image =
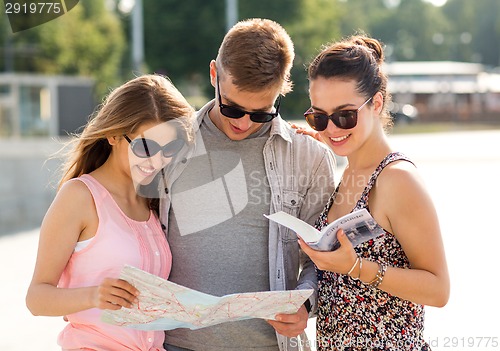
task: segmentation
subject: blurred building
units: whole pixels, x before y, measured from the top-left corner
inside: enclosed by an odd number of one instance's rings
[[[89,116],[94,110],[93,90],[94,82],[90,79],[78,77],[5,73],[0,75],[0,235],[40,226],[43,217],[53,199],[59,176],[57,171],[61,163],[60,159],[51,156],[63,146],[64,137],[85,125]],[[60,143],[57,139],[62,139]]]
[[[415,107],[418,112],[418,119],[423,122],[438,121],[469,122],[500,122],[500,74],[486,72],[486,68],[482,64],[447,61],[437,62],[395,62],[386,64],[384,69],[389,76],[389,83],[388,88],[393,97],[393,101],[399,105],[410,105]]]
[[[86,123],[88,117],[96,106],[93,100],[93,91],[94,81],[88,78],[69,76],[51,76],[27,74],[5,73],[0,75],[0,138],[40,136],[52,136],[65,135],[75,131]]]

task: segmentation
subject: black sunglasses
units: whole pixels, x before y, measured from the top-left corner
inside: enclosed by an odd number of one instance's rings
[[[240,109],[236,107],[223,104],[221,98],[218,74],[216,78],[217,84],[217,88],[219,104],[221,114],[229,118],[236,119],[241,118],[247,114],[250,116],[250,120],[256,123],[265,123],[269,122],[279,115],[279,111],[281,99],[281,95],[278,96],[277,101],[276,112],[248,112]]]
[[[319,131],[323,131],[327,128],[329,119],[339,128],[344,129],[349,129],[354,128],[357,124],[358,112],[373,98],[371,97],[363,103],[358,109],[354,110],[343,110],[337,111],[329,115],[313,111],[312,107],[307,110],[304,114],[305,118],[307,122],[314,130]]]
[[[163,157],[168,158],[172,157],[178,153],[181,150],[185,143],[184,139],[176,139],[170,142],[163,146],[161,146],[156,142],[152,140],[144,138],[139,138],[132,140],[126,135],[123,137],[129,142],[131,149],[135,156],[142,158],[148,158],[156,155],[161,149]]]

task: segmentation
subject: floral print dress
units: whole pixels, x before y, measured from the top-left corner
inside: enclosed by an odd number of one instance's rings
[[[370,287],[355,279],[345,274],[317,270],[318,278],[317,350],[431,350],[423,338],[424,320],[424,307],[420,305],[389,294],[377,288]],[[410,263],[397,239],[389,231],[379,236],[355,247],[355,251],[364,259],[400,268],[410,268]],[[411,161],[401,153],[391,153],[386,156],[373,173],[353,211],[364,208],[369,211],[368,204],[369,193],[381,171],[390,163],[399,160]],[[338,191],[340,184],[338,185],[315,225],[319,230],[328,224],[327,217]]]

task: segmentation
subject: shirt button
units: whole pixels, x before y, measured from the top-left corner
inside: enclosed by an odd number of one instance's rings
[[[144,228],[146,228],[147,230],[148,226],[147,224],[146,224],[144,224]]]
[[[159,256],[161,254],[157,251],[155,252],[156,256]]]
[[[154,340],[152,338],[148,338],[148,342],[152,342]]]

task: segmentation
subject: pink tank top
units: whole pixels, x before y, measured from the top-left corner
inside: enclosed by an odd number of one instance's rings
[[[147,221],[136,221],[126,216],[118,206],[108,191],[95,179],[89,175],[84,175],[71,181],[83,181],[92,193],[99,221],[98,229],[94,237],[86,247],[80,251],[73,253],[60,279],[58,286],[62,288],[75,288],[99,285],[105,277],[117,278],[125,263],[134,266],[163,278],[168,278],[170,272],[172,260],[170,249],[158,219],[152,211]],[[58,342],[63,349],[110,350],[123,350],[152,351],[163,350],[164,331],[153,331],[149,332],[111,325],[100,321],[101,309],[94,308],[66,316],[70,322],[59,335]]]

